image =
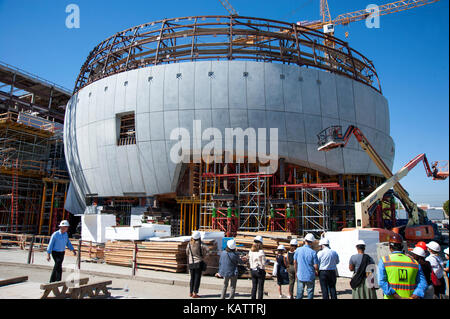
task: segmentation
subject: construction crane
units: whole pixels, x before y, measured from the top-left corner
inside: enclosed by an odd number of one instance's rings
[[[346,146],[352,134],[355,136],[361,147],[369,156],[387,180],[387,181],[363,201],[355,204],[355,212],[357,222],[357,227],[368,227],[368,219],[362,217],[368,211],[368,207],[372,206],[389,188],[393,187],[396,195],[402,203],[408,214],[408,222],[407,227],[411,227],[426,224],[426,213],[413,202],[406,191],[398,181],[405,176],[414,167],[421,161],[423,162],[427,176],[433,178],[433,180],[445,180],[448,176],[448,163],[443,165],[438,162],[432,162],[431,169],[425,154],[421,154],[412,160],[394,176],[391,171],[378,154],[361,131],[357,127],[352,125],[347,128],[346,132],[342,135],[342,126],[337,125],[326,128],[318,134],[318,151],[328,151],[340,147]],[[402,229],[398,228],[399,232]]]
[[[237,16],[238,14],[238,13],[229,2],[228,0],[219,0],[223,6],[229,13],[232,16]]]
[[[335,27],[337,25],[347,25],[352,22],[360,21],[365,19],[372,13],[366,9],[362,9],[357,11],[341,14],[332,20],[327,0],[320,0],[320,10],[321,20],[301,22],[298,22],[297,24],[318,30],[318,29],[322,29],[324,33],[329,33],[330,35],[334,35]],[[381,16],[403,11],[419,7],[441,1],[439,0],[403,0],[377,6],[379,10],[377,15]]]

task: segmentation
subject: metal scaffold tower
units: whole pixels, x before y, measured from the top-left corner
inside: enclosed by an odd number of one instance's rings
[[[313,233],[320,237],[320,234],[330,229],[330,212],[329,193],[328,189],[322,187],[320,188],[303,188],[299,190],[299,207],[301,208],[300,221],[301,228],[300,231],[304,234],[309,233]]]
[[[239,230],[258,231],[266,229],[266,222],[267,192],[268,178],[271,175],[264,175],[256,173],[252,174],[251,173],[247,174],[238,174],[238,201],[240,205],[240,219]]]

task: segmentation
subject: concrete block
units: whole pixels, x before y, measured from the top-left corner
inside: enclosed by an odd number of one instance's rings
[[[165,65],[156,66],[152,67],[152,79],[150,82],[150,112],[155,112],[163,110],[164,96],[164,81]]]
[[[266,102],[266,109],[276,111],[284,111],[283,90],[283,83],[281,78],[280,80],[280,75],[283,74],[283,64],[268,63],[264,63],[265,70],[264,73],[265,84]]]
[[[194,109],[195,105],[194,82],[195,84],[195,65],[190,63],[179,63],[179,73],[182,73],[181,77],[178,81],[178,87],[179,95],[178,97],[179,109]]]
[[[152,76],[152,69],[154,68],[148,67],[138,69],[137,85],[136,114],[142,113],[146,113],[150,111],[150,86],[149,77]]]
[[[211,105],[213,109],[228,108],[228,62],[220,61],[212,61],[211,71],[214,72],[211,77],[207,75],[204,80],[206,86],[209,83],[211,87]]]
[[[144,184],[144,188],[146,193],[152,195],[158,193],[158,189],[156,176],[154,167],[153,162],[153,155],[150,142],[138,142],[137,146],[139,151],[138,153],[140,166],[141,167],[142,177]]]
[[[286,112],[303,113],[302,105],[302,101],[301,82],[299,81],[300,71],[300,67],[293,65],[283,65],[283,70],[284,80],[282,80],[284,99],[284,103]]]
[[[178,118],[178,111],[165,111],[164,114],[164,122],[165,138],[166,140],[170,139],[170,135],[172,131],[172,130],[176,129],[178,134],[179,123]]]
[[[137,98],[137,89],[138,73],[138,69],[128,71],[127,82],[128,82],[126,86],[125,87],[125,109],[128,110],[136,110]]]
[[[130,173],[130,164],[128,160],[128,154],[132,146],[128,145],[122,146],[116,146],[116,154],[118,170],[118,174],[120,178],[121,187],[123,193],[129,193],[133,191],[132,183]]]
[[[149,117],[150,123],[150,138],[152,141],[157,140],[163,140],[164,138],[165,133],[164,128],[164,112],[152,112]]]
[[[285,116],[284,112],[280,112],[268,111],[266,113],[266,120],[269,128],[278,128],[278,137],[280,141],[285,141],[287,140],[286,127],[286,123]]]
[[[246,93],[247,81],[243,74],[246,70],[246,62],[240,61],[232,61],[234,62],[229,64],[229,86],[229,108],[247,108],[247,100]]]
[[[178,92],[180,78],[177,78],[177,74],[180,73],[180,66],[179,62],[174,64],[169,64],[165,65],[164,82],[164,111],[173,110],[178,109],[178,96],[179,90]]]
[[[125,94],[127,86],[126,87],[125,82],[127,82],[128,76],[128,72],[123,72],[115,75],[116,79],[116,86],[114,100],[114,110],[116,114],[121,113],[126,111],[126,107]]]
[[[317,82],[318,78],[318,71],[310,69],[301,68],[300,75],[303,79],[301,82],[302,100],[303,112],[306,114],[313,114],[320,115],[321,113],[320,101],[319,86]]]
[[[321,110],[322,116],[325,116],[337,119],[339,118],[338,109],[336,87],[336,79],[334,73],[318,72],[319,76],[320,85],[319,86],[320,97],[321,101],[320,100]]]
[[[316,144],[316,146],[318,141],[317,138],[317,134],[323,129],[322,124],[322,120],[320,116],[304,114],[305,135],[306,141],[309,144]]]
[[[346,77],[337,75],[335,76],[336,82],[336,88],[338,105],[338,109],[340,118],[352,122],[356,121],[354,97],[352,80]]]
[[[210,79],[208,75],[208,72],[212,71],[211,61],[203,61],[201,62],[196,62],[195,65],[195,109],[211,109],[211,86]]]
[[[139,141],[149,141],[150,139],[150,113],[138,113],[135,118],[136,132],[136,140]]]
[[[301,142],[305,143],[305,135],[304,118],[303,114],[299,113],[290,113],[286,112],[285,115],[286,122],[287,138],[288,141]]]
[[[247,86],[247,93],[248,109],[258,109],[262,110],[266,109],[265,87],[264,78],[264,64],[257,62],[250,62],[250,61],[246,63],[246,67],[248,74],[246,82]]]
[[[170,154],[167,152],[165,142],[163,141],[152,141],[151,144],[153,157],[153,161],[155,169],[156,178],[158,182],[158,193],[166,193],[170,192],[170,182],[168,164]]]

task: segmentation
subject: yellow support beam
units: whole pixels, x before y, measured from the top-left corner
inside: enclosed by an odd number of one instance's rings
[[[39,224],[39,234],[41,233],[43,222],[43,217],[45,205],[46,195],[47,184],[48,183],[44,182],[43,194],[41,206],[41,210]]]

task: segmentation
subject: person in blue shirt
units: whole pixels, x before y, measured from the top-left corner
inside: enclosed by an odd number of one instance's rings
[[[339,257],[336,251],[330,249],[329,244],[329,240],[326,238],[322,238],[319,243],[322,247],[322,250],[317,253],[317,257],[319,262],[319,280],[322,292],[323,299],[337,299],[336,285],[337,279],[336,271],[337,269],[336,265],[339,264]]]
[[[312,234],[307,234],[305,237],[305,244],[301,247],[297,248],[294,254],[294,266],[296,270],[297,278],[297,299],[302,299],[303,297],[304,288],[307,287],[307,299],[313,299],[314,295],[314,289],[316,273],[318,272],[318,264],[319,264],[316,252],[310,247],[315,239]]]
[[[231,284],[231,293],[228,299],[234,299],[236,288],[237,281],[238,277],[238,266],[244,264],[245,258],[241,259],[236,252],[236,243],[234,239],[228,241],[226,249],[221,252],[219,263],[219,270],[218,275],[224,278],[224,284],[221,295],[221,299],[225,299],[225,297],[229,281]]]
[[[406,267],[417,267],[418,270],[415,278],[410,278],[404,277],[404,282],[401,286],[403,289],[395,287],[401,284],[391,284],[388,275],[383,258],[380,259],[378,266],[378,283],[384,294],[386,299],[416,299],[423,298],[428,287],[426,278],[420,265],[411,258],[411,262],[401,261],[395,261],[393,257],[406,259],[403,253],[403,238],[398,234],[389,237],[389,247],[391,254],[388,256],[391,264],[391,268],[396,267],[400,270],[402,270]],[[409,286],[413,287],[409,291],[404,287],[409,287]],[[414,288],[411,294],[410,291]]]
[[[76,257],[76,253],[68,237],[67,231],[69,227],[69,224],[67,220],[63,220],[59,225],[60,229],[52,234],[50,241],[47,248],[47,261],[50,261],[50,256],[52,256],[54,260],[55,264],[51,275],[50,282],[61,281],[62,275],[62,265],[64,258],[65,251],[66,247],[70,249]]]

